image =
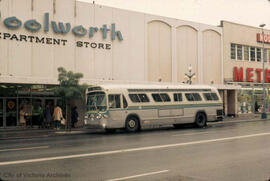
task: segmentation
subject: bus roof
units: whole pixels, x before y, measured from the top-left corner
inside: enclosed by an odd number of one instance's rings
[[[208,85],[194,85],[170,83],[144,83],[146,84],[140,83],[125,84],[113,83],[103,83],[99,84],[93,85],[89,87],[90,89],[94,87],[102,87],[100,88],[104,90],[121,89],[133,90],[140,89],[197,89],[195,90],[200,89],[217,89],[214,87],[212,87]]]

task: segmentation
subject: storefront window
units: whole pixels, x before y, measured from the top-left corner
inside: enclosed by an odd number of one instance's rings
[[[259,63],[261,60],[261,49],[260,48],[256,48],[257,60]]]
[[[248,46],[244,46],[244,60],[250,61],[249,60],[249,47]]]
[[[243,89],[238,91],[238,113],[241,114],[247,113],[251,113],[253,109],[252,96],[252,90],[247,90]]]
[[[242,45],[237,45],[237,58],[238,60],[242,60]]]
[[[235,59],[236,53],[236,51],[235,44],[231,44],[231,59]]]
[[[16,126],[17,124],[17,99],[15,98],[11,98],[13,99],[7,99],[6,104],[6,126]]]
[[[0,84],[0,97],[13,97],[17,95],[17,87],[15,85],[11,84]]]
[[[29,97],[31,96],[31,85],[16,85],[17,87],[18,93],[17,91],[18,95],[18,96]]]
[[[50,104],[52,108],[56,105],[56,102],[59,98],[55,96],[54,89],[57,86],[53,85],[41,85],[19,84],[0,84],[0,127],[19,126],[20,119],[20,115],[19,113],[21,108],[25,107],[28,114],[25,118],[26,120],[27,127],[31,126],[40,126],[42,121],[41,116],[43,111],[42,111],[45,107],[45,105]],[[64,109],[66,107],[62,106]]]
[[[250,59],[251,61],[255,61],[255,49],[256,48],[252,47],[250,49]]]

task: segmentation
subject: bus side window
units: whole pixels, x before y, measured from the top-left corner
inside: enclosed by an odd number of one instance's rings
[[[120,97],[120,95],[115,95],[111,94],[107,97],[109,97],[109,108],[121,108]]]
[[[127,108],[128,106],[128,104],[124,95],[122,95],[123,101],[123,108]]]
[[[129,94],[129,97],[131,101],[136,103],[140,102],[140,100],[137,94]]]
[[[152,94],[152,96],[155,102],[162,102],[162,100],[159,94]]]
[[[197,101],[202,101],[202,99],[199,93],[193,93],[194,100]]]
[[[211,93],[211,95],[214,101],[215,100],[219,100],[219,99],[216,93]]]
[[[175,93],[174,96],[174,101],[177,102],[181,102],[182,100],[182,94],[180,93]]]
[[[141,102],[149,102],[149,100],[146,94],[138,94],[139,97]]]
[[[190,93],[186,93],[185,96],[188,101],[194,101],[194,98],[192,94]]]
[[[170,102],[171,100],[168,94],[164,93],[162,93],[161,95],[160,93],[161,99],[162,97],[163,102]]]
[[[209,101],[213,100],[212,97],[210,93],[204,93],[203,95],[206,100]]]

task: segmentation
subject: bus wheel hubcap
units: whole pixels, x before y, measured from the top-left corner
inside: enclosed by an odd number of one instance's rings
[[[134,128],[136,124],[134,120],[130,120],[128,124],[130,126],[128,127]]]
[[[204,119],[203,116],[200,116],[199,118],[199,122],[198,120],[199,124],[203,124],[204,123]]]

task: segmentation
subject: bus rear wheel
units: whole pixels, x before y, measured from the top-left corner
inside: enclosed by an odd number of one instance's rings
[[[128,117],[126,121],[125,127],[126,131],[131,132],[135,132],[139,130],[140,129],[139,120],[135,117],[131,116],[133,117]]]
[[[207,124],[207,119],[205,114],[201,112],[197,113],[195,121],[195,126],[201,128],[206,126]]]

